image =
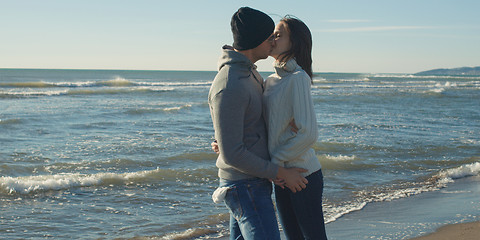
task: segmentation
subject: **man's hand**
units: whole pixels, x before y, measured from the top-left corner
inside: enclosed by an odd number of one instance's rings
[[[294,193],[303,189],[306,188],[306,184],[308,184],[308,180],[300,174],[308,171],[306,169],[298,168],[289,168],[279,167],[279,169],[277,175],[277,179],[281,179],[285,181],[285,186],[287,187]]]
[[[220,153],[219,151],[218,144],[216,140],[214,140],[211,144],[212,150],[218,154]]]

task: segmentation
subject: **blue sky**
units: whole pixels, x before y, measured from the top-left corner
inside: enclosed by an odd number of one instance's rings
[[[211,0],[207,1],[191,0],[148,1],[98,0],[69,1],[65,0],[22,1],[0,0],[0,68],[124,69],[161,70],[215,70],[222,45],[233,43],[229,23],[232,15],[240,6],[249,6],[270,14],[276,22],[284,15],[291,14],[303,20],[312,31],[314,43],[313,56],[315,72],[411,73],[436,68],[450,68],[468,66],[480,66],[480,19],[478,15],[480,0],[409,0],[395,1],[391,0],[283,1],[255,1]],[[271,71],[273,58],[257,62],[260,71]]]

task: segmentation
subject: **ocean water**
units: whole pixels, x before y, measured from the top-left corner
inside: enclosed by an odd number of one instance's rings
[[[227,235],[228,214],[224,205],[212,203],[211,194],[218,184],[215,155],[210,148],[213,132],[206,96],[216,72],[172,71],[61,70],[0,69],[0,238],[11,239],[115,239],[216,239]],[[324,207],[326,223],[331,223],[351,212],[361,211],[370,203],[392,201],[443,189],[459,179],[480,175],[480,76],[418,76],[402,74],[317,73],[314,78],[312,93],[318,122],[319,138],[314,148],[323,168],[325,178]]]

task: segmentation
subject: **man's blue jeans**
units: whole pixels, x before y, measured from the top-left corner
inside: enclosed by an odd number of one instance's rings
[[[298,192],[294,193],[287,188],[283,189],[275,185],[275,195],[280,221],[282,224],[285,234],[289,240],[302,239],[327,240],[322,205],[323,186],[324,186],[322,170],[319,170],[306,177],[308,181],[307,187]]]
[[[244,239],[247,240],[280,240],[280,236],[274,207],[271,196],[272,192],[272,185],[267,179],[254,178],[234,181],[220,179],[220,187],[230,187],[225,197],[225,202],[230,212],[230,240],[236,240]]]

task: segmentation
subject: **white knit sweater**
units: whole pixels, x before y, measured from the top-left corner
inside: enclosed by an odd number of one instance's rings
[[[273,162],[285,167],[299,167],[309,170],[302,175],[307,176],[321,168],[321,165],[312,147],[317,140],[318,136],[317,123],[311,95],[311,79],[302,68],[298,65],[294,59],[291,59],[285,63],[274,62],[275,74],[270,75],[265,81],[264,102],[264,108],[268,131],[268,141],[269,151]],[[298,132],[294,133],[290,124],[293,119],[298,128]]]

